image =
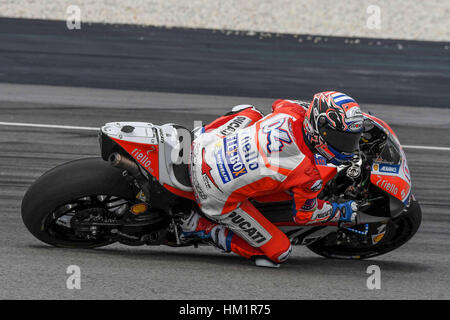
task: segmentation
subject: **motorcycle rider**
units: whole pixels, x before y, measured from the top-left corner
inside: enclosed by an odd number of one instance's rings
[[[286,199],[287,195],[292,201],[293,222],[299,225],[330,225],[351,224],[355,222],[357,206],[353,201],[335,202],[322,201],[317,197],[322,188],[322,180],[315,163],[315,154],[321,155],[328,162],[337,166],[352,160],[356,153],[363,128],[363,116],[357,102],[346,94],[334,91],[318,92],[309,104],[301,101],[277,100],[272,104],[272,113],[264,117],[253,105],[241,105],[234,107],[232,111],[202,128],[194,140],[192,147],[190,170],[191,180],[199,206],[204,216],[194,211],[182,222],[183,238],[197,237],[207,240],[220,249],[253,259],[258,266],[276,267],[287,259],[291,251],[290,241],[285,234],[263,216],[248,199],[264,196],[267,200]]]

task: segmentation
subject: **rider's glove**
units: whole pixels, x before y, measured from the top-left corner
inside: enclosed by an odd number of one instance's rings
[[[358,207],[356,202],[354,201],[346,201],[348,202],[339,203],[333,202],[335,203],[331,203],[333,210],[332,216],[334,221],[335,219],[340,224],[352,224],[356,222],[357,213]]]

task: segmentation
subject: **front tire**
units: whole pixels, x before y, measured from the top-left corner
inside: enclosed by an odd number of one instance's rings
[[[327,258],[348,259],[364,259],[373,257],[388,253],[398,248],[410,240],[415,234],[420,226],[422,217],[421,209],[419,203],[413,197],[408,210],[397,217],[388,222],[386,233],[383,239],[379,243],[368,245],[362,245],[359,247],[351,247],[344,244],[338,245],[334,243],[330,243],[330,235],[307,246],[310,250],[318,254]]]
[[[134,198],[133,189],[123,175],[121,170],[111,166],[100,158],[87,158],[69,162],[56,167],[46,172],[33,183],[26,193],[22,201],[22,218],[26,227],[35,237],[43,242],[57,247],[90,248],[104,246],[114,242],[108,237],[93,239],[85,239],[58,233],[59,229],[55,225],[59,208],[75,203],[79,203],[82,198],[85,209],[102,205],[102,197],[132,201]]]

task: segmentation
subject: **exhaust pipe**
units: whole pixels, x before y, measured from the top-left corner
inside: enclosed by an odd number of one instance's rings
[[[134,177],[142,190],[144,194],[146,202],[149,202],[150,198],[149,182],[145,176],[141,173],[141,171],[136,163],[130,159],[121,155],[118,153],[112,153],[108,159],[111,166],[125,170],[132,176]]]
[[[114,167],[115,167],[126,170],[127,171],[134,177],[138,176],[142,176],[142,175],[136,163],[128,158],[124,157],[118,153],[112,153],[109,157],[109,163]]]

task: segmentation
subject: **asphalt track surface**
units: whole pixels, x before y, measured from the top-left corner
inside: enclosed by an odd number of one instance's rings
[[[0,281],[0,299],[328,299],[365,298],[372,299],[399,298],[450,299],[450,189],[449,150],[406,149],[413,180],[413,190],[423,209],[423,223],[415,237],[401,248],[387,255],[364,261],[330,260],[317,256],[304,247],[295,247],[290,260],[279,269],[262,269],[235,255],[222,253],[211,247],[189,248],[110,246],[93,250],[72,250],[53,248],[40,242],[28,233],[21,220],[20,206],[23,195],[32,182],[47,170],[70,160],[100,155],[95,131],[63,128],[51,128],[4,125],[23,123],[91,127],[98,127],[109,121],[143,120],[157,123],[176,122],[191,128],[195,120],[210,121],[240,103],[253,103],[267,113],[274,98],[287,97],[309,99],[313,92],[327,88],[341,89],[363,102],[362,107],[390,123],[404,145],[450,147],[450,110],[446,108],[421,108],[416,106],[449,106],[449,55],[444,43],[384,41],[380,45],[361,38],[361,45],[344,44],[344,38],[330,38],[327,44],[306,39],[302,44],[290,36],[268,38],[229,36],[204,30],[196,32],[150,28],[85,25],[79,33],[69,32],[63,22],[45,22],[10,19],[0,19]],[[381,269],[381,290],[368,290],[366,268],[377,264]],[[81,290],[67,290],[68,265],[78,265],[81,269]],[[337,50],[337,55],[323,54],[324,50]]]
[[[401,248],[387,255],[364,261],[350,261],[330,260],[317,256],[304,247],[295,247],[290,260],[279,269],[255,268],[251,262],[234,255],[222,253],[211,247],[173,249],[169,247],[129,247],[117,245],[91,250],[73,250],[54,248],[40,242],[28,233],[21,220],[20,207],[22,197],[31,183],[48,169],[70,160],[99,155],[96,131],[0,125],[0,204],[2,214],[0,228],[0,298],[90,299],[291,299],[366,298],[370,299],[399,298],[450,299],[450,232],[449,150],[406,149],[414,186],[414,193],[422,205],[424,222],[415,237]],[[108,121],[129,120],[144,120],[156,123],[175,122],[192,127],[195,120],[210,121],[237,103],[253,103],[268,111],[272,99],[263,99],[73,88],[0,84],[0,102],[1,120],[5,122],[51,124],[97,127]],[[403,143],[409,145],[429,145],[450,147],[448,132],[450,113],[448,109],[363,105],[364,110],[370,110],[390,123]],[[66,285],[68,265],[80,265],[82,275],[81,290],[67,290]],[[381,267],[381,290],[368,290],[366,268],[372,264]],[[399,111],[410,111],[411,119],[406,119]]]

